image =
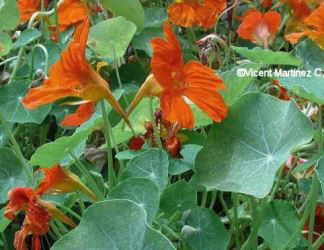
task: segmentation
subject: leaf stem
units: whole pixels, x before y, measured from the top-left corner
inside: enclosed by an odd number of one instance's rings
[[[149,101],[149,106],[151,118],[153,129],[153,136],[156,140],[157,144],[159,148],[163,148],[163,146],[161,140],[158,126],[157,126],[154,112],[153,97],[149,97],[150,103]]]
[[[88,180],[90,182],[93,189],[100,200],[102,200],[104,199],[104,195],[103,195],[98,187],[97,183],[96,182],[89,172],[88,170],[78,158],[71,152],[70,153],[71,156],[74,160],[76,165],[81,172]]]
[[[10,129],[7,122],[4,118],[1,112],[0,113],[0,122],[11,143],[12,147],[13,150],[23,166],[24,166],[24,169],[27,175],[30,179],[31,182],[33,180],[33,176],[31,170],[28,165],[25,158],[22,153],[22,152],[18,143]]]
[[[109,183],[109,186],[112,187],[115,185],[116,181],[116,175],[114,170],[113,157],[113,151],[112,153],[113,148],[112,147],[111,134],[110,134],[112,130],[105,105],[105,101],[103,100],[99,103],[101,103],[101,108],[104,124],[104,134],[107,146],[107,152],[108,168],[107,175],[108,173],[107,179]]]

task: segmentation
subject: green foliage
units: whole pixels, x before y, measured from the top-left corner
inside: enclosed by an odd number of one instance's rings
[[[116,250],[120,249],[127,250],[171,250],[176,249],[172,246],[171,242],[160,233],[147,225],[146,213],[144,209],[135,203],[128,200],[112,200],[94,204],[85,213],[79,226],[56,242],[52,248],[52,250],[63,250],[67,249],[71,250],[84,249],[89,249],[106,250],[107,246],[112,250]]]
[[[244,57],[245,57],[253,62],[266,64],[283,65],[288,65],[299,66],[302,62],[297,58],[290,54],[286,52],[282,52],[274,51],[263,49],[256,47],[252,49],[245,48],[232,46],[233,49],[238,53]]]
[[[21,101],[24,96],[27,92],[29,83],[31,83],[27,80],[16,80],[10,84],[0,88],[0,107],[1,111],[5,117],[6,120],[10,122],[23,123],[28,123],[30,122],[39,124],[43,122],[43,121],[49,113],[51,109],[51,105],[47,105],[31,110],[27,109],[22,105]]]
[[[41,37],[42,33],[37,29],[33,28],[29,28],[29,29],[24,30],[20,35],[16,42],[13,44],[13,48],[11,49],[17,49],[21,47],[23,47],[31,43],[37,39]]]
[[[258,232],[259,236],[263,238],[270,248],[278,250],[285,249],[288,247],[291,249],[295,248],[299,240],[300,235],[299,234],[293,239],[291,239],[295,232],[299,224],[299,220],[295,210],[293,206],[289,202],[277,200],[260,207],[260,211],[262,215],[262,221]]]
[[[0,44],[0,57],[4,56],[9,53],[10,50],[12,46],[12,42],[10,37],[7,33],[3,32],[0,31],[0,39],[1,37]]]
[[[148,224],[152,224],[153,220],[159,209],[160,193],[158,186],[152,181],[147,178],[129,178],[123,181],[111,190],[108,196],[110,200],[117,199],[123,199],[130,200],[136,203],[141,207],[144,208],[147,214],[147,220]]]
[[[16,5],[16,1],[6,0],[0,0],[0,31],[6,30],[10,30],[14,28],[18,25],[19,17],[19,13]]]
[[[186,226],[190,226],[182,230],[185,240],[188,244],[193,250],[226,250],[228,246],[230,238],[229,234],[226,231],[219,217],[210,210],[206,208],[196,208],[191,210],[189,215],[186,221]]]
[[[276,172],[289,155],[292,148],[310,141],[313,135],[312,127],[309,121],[297,108],[294,103],[280,101],[270,96],[262,94],[252,93],[244,96],[232,106],[230,116],[221,124],[215,125],[209,134],[207,141],[202,151],[197,155],[195,168],[196,172],[195,178],[195,182],[206,187],[209,190],[216,189],[224,191],[238,192],[252,195],[259,198],[263,198],[270,192],[275,176]]]
[[[197,203],[197,194],[193,186],[187,183],[187,182],[183,180],[169,186],[163,193],[161,197],[161,206],[160,204],[161,209],[167,216],[171,216],[176,212],[184,212],[195,207]]]
[[[140,30],[144,27],[144,18],[145,20],[144,10],[139,0],[124,0],[123,5],[122,3],[121,5],[119,0],[103,0],[102,2],[105,8],[109,9],[116,16],[122,16],[126,18],[136,24],[136,25],[139,31]]]
[[[23,168],[25,167],[17,157],[13,151],[7,148],[0,148],[0,160],[1,158],[0,165],[0,203],[5,203],[8,197],[7,195],[9,191],[13,188],[18,187],[25,187],[28,183],[28,179],[26,173]],[[1,222],[5,224],[5,221]]]
[[[157,149],[150,149],[141,154],[134,158],[127,164],[127,168],[122,172],[121,178],[124,179],[132,177],[138,177],[147,178],[157,184],[161,192],[165,188],[167,184],[168,170],[169,163],[168,156],[164,151]]]
[[[89,45],[98,55],[107,59],[111,61],[123,57],[136,31],[136,26],[131,22],[122,17],[117,17],[99,23],[91,28],[89,39]]]

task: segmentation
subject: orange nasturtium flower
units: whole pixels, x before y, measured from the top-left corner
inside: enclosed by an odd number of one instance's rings
[[[238,35],[242,38],[253,42],[266,48],[268,48],[269,44],[273,41],[277,32],[279,31],[279,27],[281,22],[281,16],[278,12],[274,11],[270,11],[263,14],[259,10],[255,9],[250,9],[243,18],[242,22],[239,27],[237,31]]]
[[[220,13],[226,8],[226,0],[175,0],[168,8],[168,17],[171,22],[177,25],[185,27],[189,27],[197,25],[207,29],[212,28],[216,23]]]
[[[56,164],[50,168],[45,168],[41,170],[44,174],[44,179],[40,183],[37,189],[36,193],[41,195],[45,193],[65,193],[70,192],[81,191],[95,201],[97,200],[96,195],[86,186],[81,182],[80,178],[71,172],[67,170],[62,168],[60,165]]]
[[[21,230],[16,233],[14,243],[16,250],[27,250],[27,246],[25,241],[28,236],[32,234],[32,250],[41,250],[40,236],[48,233],[49,229],[49,223],[52,217],[60,220],[71,227],[75,227],[76,225],[73,221],[62,212],[58,209],[52,203],[47,201],[41,200],[39,195],[31,188],[14,188],[8,194],[9,198],[9,202],[5,208],[4,215],[9,219],[14,219],[17,212],[24,211],[25,213],[25,218]]]
[[[51,103],[59,99],[66,97],[78,97],[84,100],[73,104],[95,103],[101,99],[105,98],[120,115],[128,122],[127,116],[122,108],[111,92],[107,83],[89,64],[86,59],[85,53],[90,24],[88,18],[85,21],[77,26],[72,42],[69,45],[62,53],[60,58],[51,68],[49,72],[49,78],[45,80],[41,86],[30,89],[26,96],[23,98],[22,102],[26,108],[33,109],[45,104]],[[70,118],[63,123],[66,125],[77,125],[77,121],[82,122],[86,119],[82,118],[90,118],[83,112],[86,110],[90,113],[92,113],[92,109],[86,108],[88,109],[82,109],[83,115],[75,115],[76,121]]]
[[[324,48],[324,3],[323,3],[316,9],[306,18],[305,17],[304,23],[307,27],[304,31],[290,34],[286,36],[287,40],[294,44],[298,42],[299,41],[301,37],[306,36],[308,37],[316,43],[322,48]]]
[[[212,119],[217,122],[223,120],[227,114],[227,107],[221,95],[216,90],[226,89],[223,81],[215,74],[213,70],[197,61],[192,60],[184,64],[180,43],[173,31],[169,23],[165,22],[163,27],[166,38],[156,38],[151,41],[153,52],[153,56],[151,62],[152,74],[147,79],[136,95],[129,108],[128,113],[129,115],[144,96],[156,96],[160,98],[160,102],[163,118],[164,119],[183,128],[188,128],[190,129],[194,127],[194,118],[192,110],[190,106],[187,102],[190,100],[194,103]]]
[[[63,31],[70,26],[73,25],[77,24],[87,19],[89,14],[89,11],[87,6],[84,0],[64,0],[62,3],[58,8],[58,17],[59,31]]]
[[[34,13],[41,10],[41,0],[18,0],[17,2],[17,6],[19,10],[20,14],[20,21],[23,23],[27,21]],[[48,0],[45,0],[44,3],[46,7],[48,3]]]

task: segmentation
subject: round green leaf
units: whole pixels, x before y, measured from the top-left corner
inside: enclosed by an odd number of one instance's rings
[[[210,210],[206,208],[194,208],[190,213],[182,232],[186,241],[192,250],[226,250],[228,246],[230,238],[228,233],[225,229],[224,226],[217,215],[216,215]]]
[[[112,189],[108,196],[109,199],[125,199],[133,201],[146,210],[147,214],[147,220],[149,224],[151,224],[159,208],[160,194],[158,186],[155,183],[148,179],[142,178],[129,178],[122,182]]]
[[[103,57],[111,61],[123,57],[136,31],[136,26],[131,22],[127,20],[123,17],[116,17],[99,23],[93,26],[90,31],[89,38],[89,45],[98,55]]]
[[[167,215],[172,216],[176,211],[183,212],[187,210],[191,209],[197,206],[197,193],[195,189],[190,184],[183,180],[180,181],[168,187],[163,193],[161,197],[161,203],[160,207],[163,212]]]
[[[7,148],[0,148],[0,199],[0,203],[5,203],[7,200],[7,195],[9,190],[16,187],[25,187],[28,183],[28,177],[21,162],[17,157],[13,151]]]
[[[313,136],[313,130],[310,121],[299,110],[293,102],[282,101],[268,95],[256,93],[252,93],[243,96],[232,106],[229,115],[226,120],[219,124],[215,124],[208,136],[207,141],[203,149],[198,154],[195,167],[196,171],[194,181],[198,184],[205,186],[208,190],[217,189],[224,191],[238,192],[252,195],[259,198],[265,197],[270,191],[274,181],[275,175],[282,163],[286,161],[292,149],[297,146],[309,142]]]
[[[301,64],[301,60],[295,57],[289,53],[280,51],[272,51],[268,49],[263,49],[259,47],[256,47],[252,49],[250,49],[243,47],[238,47],[232,46],[233,49],[239,54],[246,58],[247,58],[253,62],[266,64],[281,65],[289,65],[298,66]]]
[[[32,156],[30,162],[30,164],[43,167],[49,167],[53,165],[58,163],[65,164],[69,163],[74,160],[70,154],[73,153],[77,157],[83,153],[85,146],[87,138],[91,130],[85,130],[83,131],[77,132],[70,136],[65,136],[61,137],[54,141],[40,146]]]
[[[34,123],[41,124],[50,111],[52,105],[45,105],[40,107],[36,109],[31,110],[27,109],[22,105],[21,100],[27,92],[28,88],[28,82],[21,80],[17,80],[8,85],[8,84],[1,88],[0,89],[0,109],[4,116],[7,121],[15,123]]]
[[[0,57],[7,55],[10,50],[12,46],[12,42],[10,37],[7,33],[3,32],[0,32]]]
[[[0,0],[0,31],[6,30],[10,30],[15,28],[18,24],[19,20],[19,12],[16,3],[16,1],[10,0]]]
[[[294,249],[296,243],[302,235],[300,234],[295,234],[296,229],[298,229],[299,225],[299,220],[295,208],[287,201],[276,200],[270,203],[266,203],[261,209],[262,217],[262,221],[259,230],[258,234],[264,239],[268,246],[272,249],[281,250],[286,249]],[[292,235],[297,235],[296,239],[290,239]],[[289,248],[288,248],[287,244],[290,240]]]
[[[94,204],[85,212],[79,226],[56,242],[52,248],[52,250],[78,250],[82,249],[101,250],[159,250],[176,250],[169,240],[160,233],[149,227],[146,222],[146,213],[144,209],[133,202],[128,200],[112,200]]]
[[[119,0],[102,0],[102,2],[103,6],[111,11],[114,15],[118,16],[122,16],[126,18],[136,24],[137,27],[140,31],[144,26],[144,18],[145,20],[144,10],[139,0],[123,0],[122,5]]]
[[[127,168],[123,172],[121,177],[124,179],[132,177],[140,177],[147,178],[151,180],[159,186],[160,192],[166,187],[168,180],[168,168],[169,164],[168,155],[165,151],[158,149],[150,149],[136,157],[131,160],[127,165]]]

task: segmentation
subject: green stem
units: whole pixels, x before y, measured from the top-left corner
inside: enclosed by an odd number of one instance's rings
[[[312,178],[312,185],[310,190],[314,192],[314,197],[310,200],[310,204],[309,205],[311,210],[310,212],[309,225],[308,238],[309,246],[310,244],[309,249],[312,249],[311,245],[313,242],[313,236],[314,230],[315,218],[317,199],[319,194],[320,188],[320,184],[316,173],[315,173]],[[319,153],[321,153],[323,149],[323,143],[322,128],[323,124],[322,119],[322,105],[319,105],[318,120],[318,129],[319,133],[318,140],[318,147]]]
[[[249,204],[251,211],[252,223],[252,227],[251,232],[248,238],[241,248],[241,250],[256,249],[258,248],[257,236],[258,228],[259,230],[260,221],[259,216],[256,209],[257,205],[253,197],[249,197]]]
[[[211,200],[209,207],[211,209],[213,209],[215,203],[217,198],[217,191],[215,190],[216,191],[212,191],[212,195]]]
[[[0,66],[4,65],[12,61],[17,59],[18,57],[19,56],[15,56],[8,58],[1,62],[0,61]]]
[[[235,230],[234,231],[235,242],[237,247],[238,247],[242,244],[240,244],[239,229],[238,213],[238,209],[239,203],[238,198],[236,194],[232,193],[233,205],[234,203],[233,210],[233,226]]]
[[[204,208],[206,207],[207,200],[208,196],[208,191],[203,191],[202,194],[201,205],[200,206]]]
[[[149,105],[151,118],[153,129],[153,139],[154,137],[156,141],[159,148],[163,148],[163,147],[160,136],[159,129],[156,123],[155,116],[154,112],[153,97],[149,97],[150,99]]]
[[[1,232],[1,235],[3,240],[4,250],[9,250],[10,249],[9,246],[6,236],[4,232]]]
[[[107,146],[107,153],[108,165],[108,169],[107,173],[108,173],[107,179],[109,183],[109,186],[112,187],[115,185],[116,181],[116,175],[114,170],[113,159],[113,153],[112,142],[110,136],[110,134],[112,130],[111,126],[106,109],[105,104],[103,99],[101,102],[101,107],[104,124],[104,134]]]
[[[31,182],[33,178],[31,170],[28,165],[24,156],[23,155],[19,145],[11,131],[6,120],[4,118],[1,112],[0,113],[0,122],[11,143],[12,147],[13,150],[23,166],[24,166],[24,169],[27,175],[30,178]]]
[[[65,212],[70,214],[80,221],[81,220],[81,216],[75,212],[71,209],[59,203],[55,203],[56,207],[57,207],[64,211]]]
[[[17,60],[10,77],[8,84],[11,84],[15,78],[18,70],[18,68],[21,64],[22,57],[24,53],[26,46],[24,46],[20,48],[17,56]],[[38,16],[49,16],[55,13],[55,8],[51,9],[53,10],[47,11],[43,11],[35,12],[30,19],[28,23],[27,29],[31,28],[35,20]],[[62,0],[57,4],[59,5],[62,1]]]
[[[91,185],[93,190],[94,190],[99,199],[102,200],[104,199],[104,195],[103,195],[98,187],[97,183],[96,182],[89,172],[88,170],[78,158],[71,152],[70,153],[71,157],[74,159],[75,163],[75,164],[81,172],[87,179]]]
[[[310,211],[309,224],[308,239],[309,245],[309,249],[311,249],[311,246],[313,242],[314,227],[315,221],[315,215],[316,209],[317,199],[320,189],[320,183],[315,173],[312,178],[312,182],[311,191],[315,192],[314,193],[314,195],[312,198],[309,203]]]
[[[278,190],[280,186],[280,182],[281,178],[282,177],[284,172],[284,167],[286,166],[282,165],[279,171],[275,185],[271,193],[268,201],[271,202],[275,197],[275,195]]]
[[[322,233],[318,239],[314,242],[311,249],[314,250],[318,250],[322,245],[323,243],[324,245],[324,233]]]

